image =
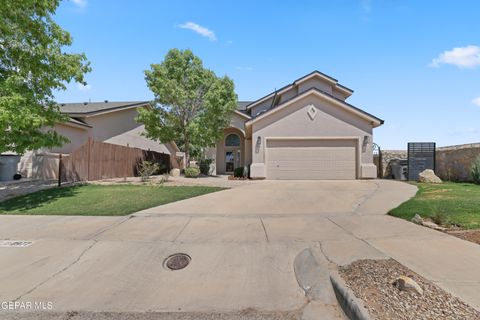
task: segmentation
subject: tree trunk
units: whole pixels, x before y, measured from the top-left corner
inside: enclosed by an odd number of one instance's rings
[[[185,167],[189,167],[190,165],[189,148],[189,140],[187,135],[185,133],[184,137],[185,136],[184,150],[185,154]]]

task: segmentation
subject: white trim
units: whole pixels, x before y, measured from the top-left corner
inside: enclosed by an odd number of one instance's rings
[[[331,84],[336,85],[338,82],[321,74],[317,72],[315,72],[304,78],[299,79],[301,80],[297,80],[292,84],[299,84],[312,78],[317,76],[324,80],[325,80]]]
[[[355,178],[360,180],[361,171],[360,173],[361,167],[361,137],[357,136],[320,136],[314,137],[316,136],[298,137],[288,137],[282,136],[284,137],[267,137],[263,138],[264,147],[263,151],[265,170],[267,170],[266,166],[267,160],[267,148],[268,150],[267,144],[268,140],[297,140],[295,141],[304,140],[345,140],[356,141],[356,151]],[[265,171],[265,176],[267,176],[267,171]]]
[[[83,125],[79,124],[69,121],[65,122],[59,122],[55,124],[58,125],[62,125],[75,128],[84,130],[88,130],[92,128],[92,126],[90,125]]]
[[[237,110],[234,110],[234,114],[235,113],[248,119],[252,119],[252,117]]]
[[[351,107],[347,106],[335,99],[323,93],[316,90],[309,90],[305,92],[288,101],[284,104],[278,107],[271,109],[257,117],[245,123],[246,126],[252,125],[254,123],[269,116],[274,113],[280,111],[310,94],[314,94],[344,109],[345,110],[350,112],[364,119],[372,122],[372,124],[376,124],[374,127],[378,126],[382,124],[379,120],[355,109]]]

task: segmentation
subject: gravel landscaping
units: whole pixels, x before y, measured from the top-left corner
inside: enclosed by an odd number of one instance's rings
[[[451,235],[467,241],[474,242],[472,243],[480,244],[480,230],[448,230],[447,233]]]
[[[358,260],[347,266],[343,267],[339,270],[341,276],[359,299],[363,300],[366,307],[373,319],[480,319],[480,313],[458,299],[392,259],[386,260]],[[400,291],[393,284],[399,276],[407,276],[417,282],[423,290],[423,296],[411,291]]]

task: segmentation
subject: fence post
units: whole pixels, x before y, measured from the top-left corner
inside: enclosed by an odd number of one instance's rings
[[[58,187],[61,187],[61,183],[62,167],[62,155],[60,152],[59,156],[59,160],[58,175]]]
[[[91,137],[88,137],[87,152],[87,181],[91,180],[90,179],[90,164],[91,146]]]

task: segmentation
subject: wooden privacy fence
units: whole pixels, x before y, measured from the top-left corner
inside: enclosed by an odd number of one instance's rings
[[[68,155],[61,157],[59,165],[59,176],[61,182],[88,181],[136,176],[137,174],[138,165],[145,160],[154,162],[159,164],[161,172],[168,172],[170,169],[170,155],[153,151],[148,151],[137,148],[123,146],[100,142],[89,139],[85,144]]]

